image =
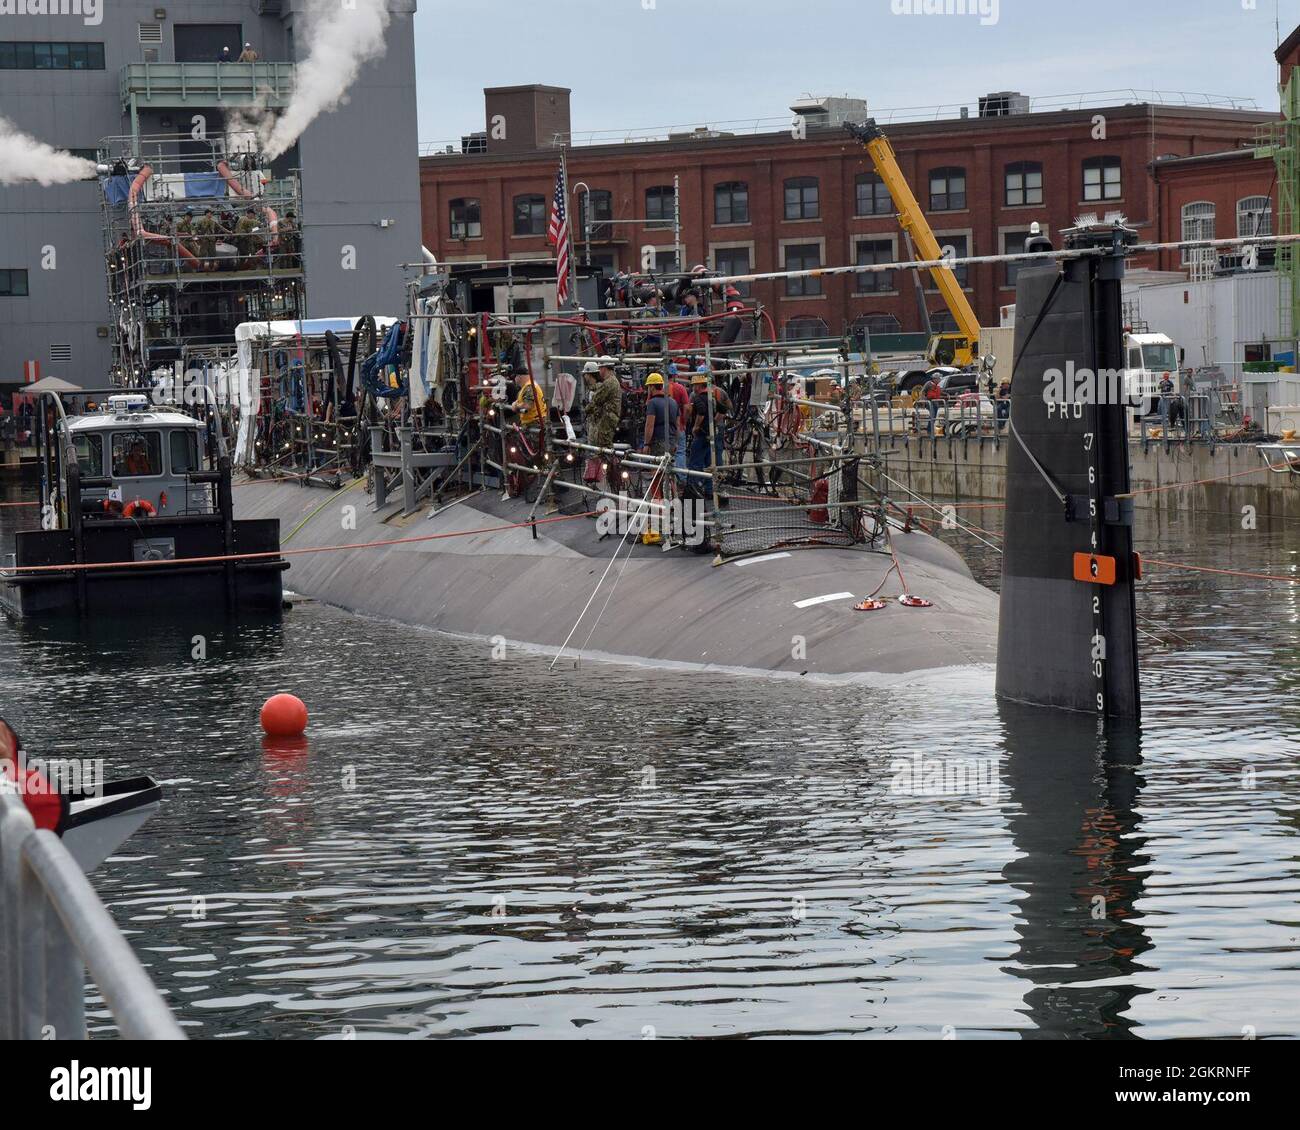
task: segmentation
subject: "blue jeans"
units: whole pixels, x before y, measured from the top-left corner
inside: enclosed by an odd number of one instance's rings
[[[689,469],[693,471],[707,471],[709,464],[709,439],[707,433],[692,435],[690,447]]]

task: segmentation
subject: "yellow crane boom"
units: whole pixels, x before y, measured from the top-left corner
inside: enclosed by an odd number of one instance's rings
[[[889,140],[873,118],[861,124],[845,123],[845,128],[864,145],[876,172],[890,193],[900,225],[910,236],[921,260],[940,260],[942,251],[921,207],[902,172]],[[928,353],[932,364],[972,365],[979,353],[980,323],[951,267],[931,267],[931,274],[958,328],[958,332],[934,335]]]

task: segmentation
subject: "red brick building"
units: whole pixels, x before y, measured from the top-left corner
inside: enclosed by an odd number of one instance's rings
[[[1194,156],[1159,158],[1152,165],[1156,198],[1157,227],[1161,243],[1185,239],[1219,239],[1276,233],[1277,193],[1273,161],[1256,157],[1253,149],[1245,148]],[[1161,270],[1189,270],[1198,254],[1216,262],[1220,255],[1190,250],[1160,252],[1154,265]]]
[[[981,100],[980,116],[888,125],[887,134],[941,244],[973,256],[1020,248],[1029,225],[1037,220],[1052,235],[1086,212],[1122,211],[1146,240],[1179,238],[1183,205],[1211,197],[1217,216],[1235,216],[1239,200],[1269,195],[1270,164],[1236,155],[1277,115],[1250,111],[1141,104],[1036,112],[1017,94]],[[570,187],[583,183],[592,190],[592,261],[609,269],[640,269],[646,247],[662,270],[702,263],[729,273],[893,261],[907,256],[892,204],[872,172],[864,149],[836,125],[821,124],[810,109],[804,140],[787,132],[730,136],[704,131],[660,141],[579,146],[569,149]],[[470,263],[547,256],[545,229],[559,158],[557,144],[569,135],[569,92],[561,88],[534,86],[488,90],[486,132],[465,139],[464,152],[424,157],[421,163],[424,243],[444,262]],[[751,289],[788,336],[838,335],[859,319],[869,319],[875,333],[922,329],[914,281],[897,272],[758,283]],[[1013,300],[1013,271],[1002,265],[976,265],[966,272],[966,289],[983,324],[997,325],[998,307]],[[586,261],[581,193],[574,193],[572,210],[579,263]],[[945,327],[942,301],[927,279],[925,299],[936,329]],[[680,264],[674,246],[674,176],[680,180]]]
[[[1267,156],[1257,157],[1247,138],[1241,146],[1226,147],[1220,152],[1160,154],[1152,164],[1155,192],[1157,225],[1161,242],[1199,238],[1226,238],[1277,233],[1278,195],[1275,164]],[[1275,51],[1281,86],[1290,81],[1292,69],[1300,62],[1300,26]],[[1161,252],[1157,267],[1174,271],[1191,267],[1195,252]],[[1255,137],[1262,142],[1268,141],[1262,128]],[[1268,122],[1278,121],[1278,115],[1268,115]]]

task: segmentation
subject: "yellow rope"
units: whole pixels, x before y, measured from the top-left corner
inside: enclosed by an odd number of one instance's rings
[[[338,496],[347,492],[366,481],[364,477],[357,479],[340,491],[334,493],[318,506],[309,512],[290,532],[283,540],[281,544],[286,544],[314,517],[322,510],[335,501]]]

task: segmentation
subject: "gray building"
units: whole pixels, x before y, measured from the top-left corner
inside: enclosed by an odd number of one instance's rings
[[[57,0],[44,6],[66,15],[6,14],[0,21],[0,115],[43,142],[92,158],[105,137],[175,137],[182,148],[196,114],[220,131],[232,111],[246,112],[254,86],[273,109],[285,105],[296,81],[295,33],[311,0],[163,0],[162,4],[128,0]],[[298,182],[306,317],[399,312],[405,299],[402,264],[420,261],[421,230],[413,25],[416,0],[388,0],[387,52],[363,68],[344,105],[316,119],[274,167],[274,176]],[[113,326],[106,278],[103,191],[99,182],[93,180],[58,186],[0,186],[0,390],[13,391],[33,369],[87,386],[103,385],[112,363]],[[251,82],[231,78],[252,68],[216,66],[223,45],[236,57],[245,42],[253,44],[262,59]]]

